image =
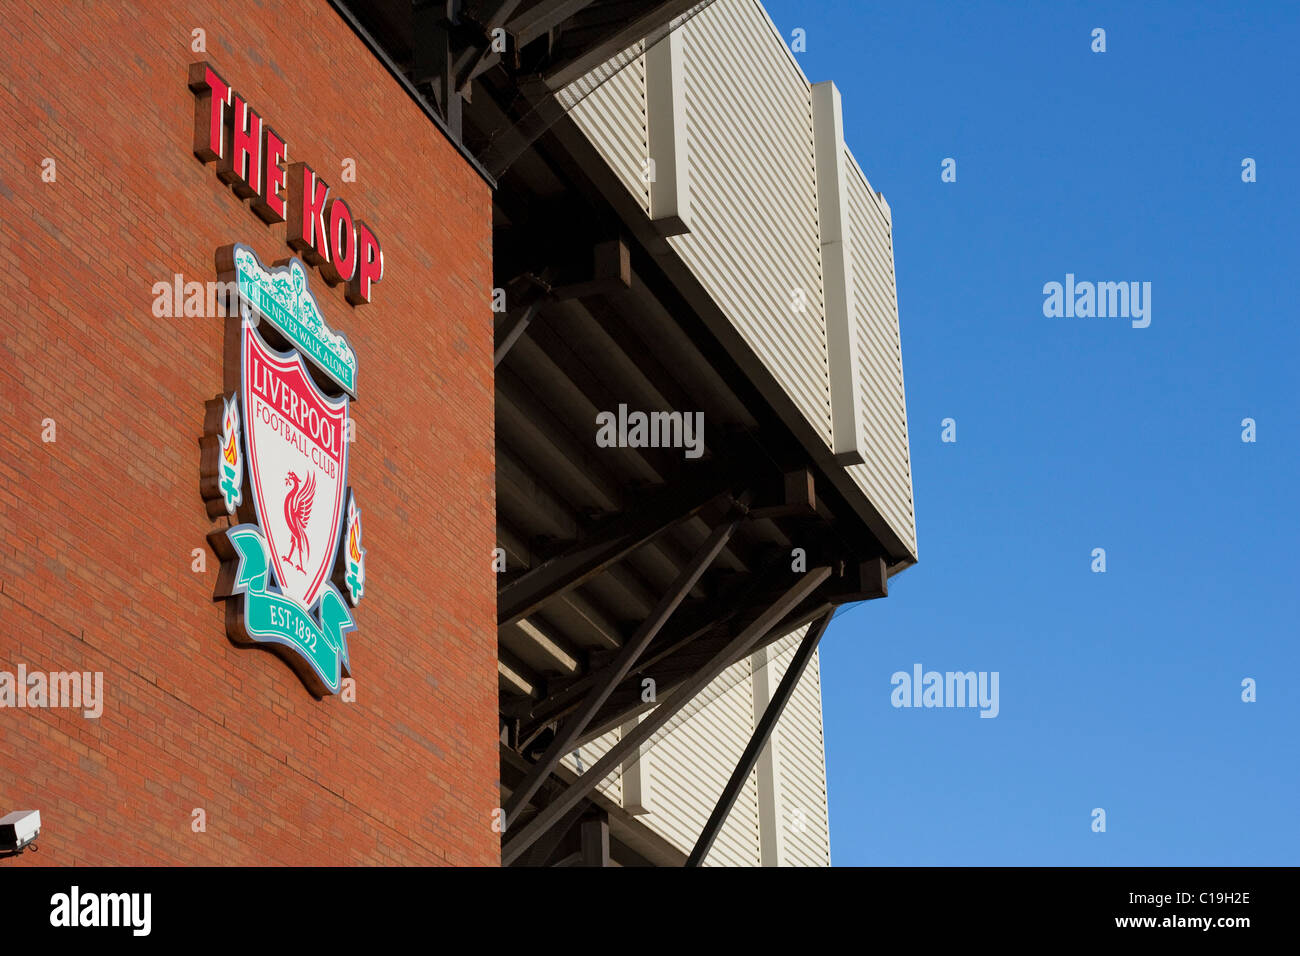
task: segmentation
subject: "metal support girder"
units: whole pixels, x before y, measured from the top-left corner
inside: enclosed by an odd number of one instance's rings
[[[814,474],[810,468],[806,467],[787,472],[782,477],[781,502],[752,509],[751,517],[758,518],[803,517],[817,517]]]
[[[487,31],[504,25],[523,0],[465,0],[463,11],[465,15],[474,19]]]
[[[501,61],[501,54],[488,48],[469,48],[458,57],[453,67],[456,89],[467,101],[471,101],[471,82]]]
[[[646,710],[638,685],[642,676],[651,676],[664,696],[702,665],[728,637],[723,625],[731,622],[732,631],[783,590],[791,572],[779,558],[776,564],[707,600],[685,602],[641,656],[632,674],[610,693],[610,697],[587,726],[584,741],[600,735],[633,714]],[[844,562],[835,549],[809,545],[809,562],[837,568],[825,587],[793,610],[773,633],[778,638],[818,619],[831,606],[883,597],[888,593],[884,562],[878,558],[856,563]],[[596,676],[590,673],[548,683],[543,696],[530,700],[514,711],[528,735],[572,712]]]
[[[494,354],[494,368],[499,366],[513,345],[524,332],[540,310],[545,300],[545,295],[539,295],[526,305],[508,314],[503,325],[505,330],[499,343],[496,347]]]
[[[435,104],[448,128],[458,141],[462,139],[462,97],[458,89],[456,71],[456,58],[453,46],[452,27],[459,23],[461,0],[413,0],[411,6],[414,25],[413,46],[412,80],[417,86],[428,82],[432,87]]]
[[[579,824],[581,865],[587,867],[610,867],[609,813],[597,808],[584,815]]]
[[[740,581],[724,588],[707,598],[684,603],[637,660],[637,671],[645,672],[681,648],[712,635],[734,618],[756,607],[762,607],[780,593],[789,573],[778,582],[770,568],[762,573],[738,576]],[[569,680],[549,682],[545,697],[529,703],[526,710],[519,712],[525,737],[573,712],[604,671],[600,668]],[[611,697],[627,696],[614,709],[624,712],[631,707],[630,700],[640,701],[640,689],[616,688]],[[604,723],[603,714],[597,714],[596,721]],[[657,680],[658,687],[669,687]],[[613,706],[607,700],[606,711]]]
[[[537,311],[551,299],[552,283],[556,271],[549,265],[537,271],[522,273],[505,283],[503,291],[507,302],[513,306],[496,321],[494,331],[496,343],[494,354],[494,367],[498,366],[509,350],[536,316]]]
[[[585,816],[591,808],[588,804],[578,803],[570,811],[531,847],[528,854],[518,865],[529,867],[541,867],[546,866],[566,836],[570,833],[581,817]],[[504,819],[509,820],[508,814]]]
[[[699,601],[689,609],[683,607],[641,657],[630,676],[612,691],[605,704],[588,725],[583,740],[592,739],[649,707],[641,698],[641,681],[648,677],[653,679],[659,695],[666,696],[708,662],[716,651],[730,642],[730,635],[743,628],[784,592],[798,572],[769,568],[741,592],[741,596],[712,601]],[[790,632],[796,626],[790,624],[791,615],[810,605],[825,608],[824,592],[835,584],[833,563],[825,562],[832,567],[832,578],[814,595],[796,607],[770,631],[773,640]],[[702,617],[711,614],[711,620],[701,628]],[[545,705],[544,699],[534,704],[534,710]]]
[[[557,284],[551,292],[557,301],[582,298],[588,296],[617,293],[631,287],[631,252],[626,240],[622,236],[596,243],[592,247],[592,255],[590,275],[565,284]]]
[[[466,16],[476,21],[483,30],[483,46],[468,46],[456,57],[453,67],[456,90],[467,97],[469,85],[474,78],[501,61],[501,51],[492,50],[494,30],[502,28],[522,0],[495,0],[489,3],[467,0],[462,12]]]
[[[630,249],[622,236],[614,239],[593,244],[591,269],[589,276],[585,271],[570,277],[574,280],[561,285],[552,285],[552,278],[564,268],[550,265],[536,275],[531,273],[523,278],[532,282],[533,288],[525,294],[525,300],[507,313],[501,325],[503,331],[494,352],[494,367],[499,366],[512,347],[547,302],[556,302],[625,290],[631,286]]]
[[[629,514],[625,513],[604,520],[590,534],[563,553],[544,561],[500,587],[497,595],[499,627],[514,622],[534,611],[546,600],[577,587],[667,528],[695,515],[713,500],[728,490],[732,478],[727,471],[713,471],[674,490],[663,492],[657,499]]]
[[[615,687],[627,674],[640,656],[726,544],[740,523],[741,517],[734,517],[718,525],[675,579],[647,617],[620,650],[599,682],[591,688],[579,709],[560,725],[553,740],[522,782],[512,792],[504,807],[507,821],[531,799],[581,734]]]
[[[831,568],[824,566],[810,569],[763,613],[713,656],[711,660],[606,752],[599,761],[553,801],[542,808],[535,817],[502,846],[502,865],[508,865],[516,859],[559,819],[584,798],[635,749],[639,747],[724,670],[730,662],[753,646],[775,625],[831,576]]]
[[[598,24],[605,27],[598,39],[583,38],[582,46],[570,57],[561,55],[557,64],[545,70],[544,79],[552,89],[559,89],[578,79],[589,71],[630,47],[639,40],[646,39],[648,46],[665,37],[672,20],[691,12],[699,4],[699,0],[660,0],[645,6],[644,12],[632,14],[620,20],[602,19]],[[597,22],[592,19],[597,11],[583,11],[574,15],[566,26],[566,32],[585,31]],[[568,45],[561,38],[562,53],[567,53]],[[608,14],[600,13],[601,17],[608,18]]]
[[[827,612],[806,633],[753,733],[749,742],[714,808],[685,864],[688,867],[696,867],[702,864],[754,767],[773,730],[828,626],[834,612]]]
[[[511,18],[506,28],[515,38],[518,47],[522,48],[535,39],[549,32],[591,4],[593,0],[539,0],[530,7]]]

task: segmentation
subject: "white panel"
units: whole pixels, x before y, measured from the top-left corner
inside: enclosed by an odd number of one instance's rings
[[[625,759],[621,766],[622,798],[623,807],[632,815],[642,815],[650,812],[653,795],[653,762],[649,742],[644,742]],[[631,732],[647,714],[641,714],[620,726],[620,734],[624,735]]]
[[[758,0],[714,0],[647,56],[636,47],[566,88],[559,99],[649,216],[653,189],[644,172],[651,153],[651,129],[659,130],[658,167],[668,160],[668,178],[655,199],[664,225],[680,221],[670,211],[689,211],[689,232],[666,240],[825,443],[848,463],[846,471],[914,557],[916,547],[889,208],[871,188],[848,149],[827,154],[825,125],[816,137],[813,90]],[[832,417],[832,384],[838,399],[838,435]],[[794,311],[795,289],[804,294],[804,312]],[[850,315],[835,315],[828,331],[827,304]],[[819,168],[822,200],[832,197],[836,208],[819,207]],[[852,414],[844,414],[844,398],[853,399]],[[845,395],[846,372],[854,379]]]
[[[653,789],[650,814],[638,818],[688,854],[692,849],[752,734],[751,662],[746,658],[726,671],[651,738]],[[750,775],[703,865],[760,866],[758,798],[755,774]]]
[[[784,832],[780,822],[781,812],[779,793],[780,771],[780,751],[775,740],[770,736],[758,757],[756,765],[756,779],[758,791],[761,855],[762,866],[780,866],[784,857]],[[757,651],[750,657],[753,669],[754,727],[758,726],[771,702],[779,683],[771,663],[778,650],[774,643]]]
[[[817,173],[818,205],[832,407],[833,450],[839,463],[862,464],[861,408],[857,393],[857,366],[859,359],[858,325],[856,318],[850,218],[848,206],[846,157],[843,145],[843,126],[840,94],[832,82],[827,81],[812,86]]]
[[[655,174],[650,184],[650,215],[662,235],[679,235],[690,231],[690,180],[688,155],[685,86],[684,40],[682,30],[675,30],[651,47],[645,54],[648,146]]]
[[[586,136],[598,146],[611,168],[648,214],[650,207],[650,184],[646,172],[649,155],[646,88],[646,64],[644,55],[638,55],[628,64],[610,75],[608,66],[598,67],[560,92],[557,97]],[[645,45],[639,42],[631,51],[642,51]],[[611,62],[621,66],[623,56]]]
[[[718,0],[681,27],[685,57],[687,140],[691,187],[691,233],[667,240],[827,445],[831,444],[830,390],[822,291],[811,89],[762,9],[754,0]],[[802,312],[795,311],[796,290],[803,295]]]
[[[770,646],[766,675],[753,669],[763,666],[764,652],[757,653],[732,666],[649,740],[653,763],[653,796],[649,803],[649,813],[638,819],[684,851],[690,852],[750,738],[766,702],[753,689],[765,679],[770,692],[776,688],[807,629],[803,628]],[[760,784],[763,762],[750,774],[704,865],[758,866],[763,865],[825,866],[830,859],[818,657],[814,655],[773,733],[766,768],[771,777]]]
[[[627,764],[611,773],[597,789],[619,804],[629,795],[640,812],[638,820],[689,854],[749,741],[766,702],[766,695],[755,695],[755,684],[766,680],[768,694],[775,691],[806,631],[805,627],[729,668],[646,742],[641,770],[652,769],[633,791],[624,792]],[[829,842],[818,656],[814,655],[775,729],[766,756],[767,780],[760,786],[763,763],[750,775],[705,861],[705,866],[829,865]],[[587,770],[621,737],[617,728],[564,758],[564,765],[577,773]]]
[[[819,435],[847,464],[846,470],[912,555],[916,548],[889,212],[846,148],[827,149],[827,140],[843,138],[829,86],[817,96],[757,0],[716,0],[646,55],[619,55],[611,63],[632,62],[625,69],[599,68],[565,90],[560,101],[574,104],[573,117],[649,216],[653,202],[667,225],[688,211],[690,232],[666,240]],[[646,181],[645,168],[654,146],[660,189]],[[795,290],[802,290],[804,312],[794,311]]]
[[[806,866],[828,866],[830,862],[829,826],[821,700],[819,654],[813,654],[772,736],[776,752],[778,817],[781,825],[781,865]],[[805,632],[806,627],[772,645],[773,656],[771,681],[778,682],[784,675]]]
[[[862,413],[863,464],[846,469],[912,554],[916,553],[913,501],[891,229],[887,208],[874,192],[855,160],[846,148],[850,254],[853,275],[854,305],[858,330],[858,387]]]

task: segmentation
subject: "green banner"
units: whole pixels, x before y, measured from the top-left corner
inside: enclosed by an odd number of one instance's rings
[[[328,327],[312,293],[301,261],[295,258],[286,267],[264,268],[250,247],[235,243],[233,254],[238,292],[241,298],[282,333],[294,346],[351,395],[356,395],[356,356],[345,338]]]
[[[243,594],[245,603],[243,627],[248,637],[255,642],[280,644],[290,648],[303,658],[331,694],[339,692],[344,669],[350,671],[346,635],[355,625],[343,599],[333,584],[327,584],[318,602],[319,623],[307,609],[276,591],[268,590],[269,562],[265,539],[256,525],[246,524],[229,528],[226,533],[240,560],[233,588],[233,594]]]

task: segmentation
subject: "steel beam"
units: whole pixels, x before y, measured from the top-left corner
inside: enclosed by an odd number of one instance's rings
[[[643,14],[630,16],[622,20],[594,25],[608,27],[597,41],[585,40],[580,50],[570,57],[561,36],[559,62],[549,68],[544,78],[553,89],[559,89],[626,49],[640,39],[654,40],[663,38],[671,21],[691,10],[700,0],[664,0],[649,7]],[[587,29],[591,23],[587,12],[576,14],[566,26],[566,34]]]
[[[423,83],[431,84],[435,103],[447,127],[459,142],[462,138],[462,98],[456,87],[456,78],[453,71],[455,59],[451,27],[459,22],[460,0],[413,0],[411,7],[414,25],[413,46],[412,80],[418,86]]]
[[[559,819],[584,798],[635,749],[648,739],[723,671],[730,662],[753,646],[775,625],[830,577],[832,568],[824,566],[810,569],[762,614],[713,656],[709,662],[684,683],[669,699],[664,701],[632,730],[611,747],[594,766],[575,781],[556,799],[541,809],[536,816],[502,846],[502,865],[508,865],[516,859]]]
[[[518,47],[522,48],[535,39],[557,28],[565,21],[590,5],[593,0],[539,0],[527,9],[514,15],[506,25],[506,29],[514,36]]]
[[[718,496],[728,490],[730,476],[721,472],[715,472],[674,490],[665,492],[645,507],[604,520],[588,535],[563,553],[541,563],[498,588],[498,626],[514,622],[534,611],[546,600],[575,588],[651,539],[667,528],[695,515]]]
[[[526,856],[518,865],[528,867],[543,867],[549,864],[556,851],[573,828],[591,809],[590,805],[579,803],[562,819],[537,841]]]
[[[499,366],[517,340],[524,332],[540,310],[545,300],[544,294],[534,299],[526,305],[507,314],[503,327],[504,331],[500,342],[496,347],[494,353],[494,368]]]
[[[740,581],[706,598],[685,602],[637,661],[637,672],[645,673],[681,649],[701,640],[708,640],[732,619],[763,606],[781,592],[767,571],[739,576]],[[546,696],[530,703],[525,711],[519,712],[528,734],[571,714],[603,671],[598,669],[568,680],[555,680],[548,685]],[[619,687],[610,697],[639,700],[639,692]],[[616,709],[626,711],[632,705],[622,700]],[[605,723],[604,714],[597,714],[597,724]],[[671,686],[658,680],[657,685],[666,689]],[[765,586],[770,582],[775,585],[771,588]],[[605,710],[612,709],[608,701]]]
[[[609,821],[608,814],[603,810],[596,808],[584,816],[579,825],[581,865],[587,867],[610,867],[610,856]]]
[[[685,864],[688,868],[700,866],[707,855],[742,789],[746,783],[761,753],[830,622],[833,613],[828,612],[807,631],[753,734]]]
[[[659,697],[667,696],[708,662],[716,651],[729,643],[731,634],[746,626],[789,587],[789,582],[798,575],[784,568],[781,574],[768,569],[742,591],[742,596],[710,601],[704,600],[680,611],[641,657],[631,675],[618,686],[589,724],[583,741],[602,734],[635,714],[643,712],[650,706],[642,701],[640,683],[643,678],[653,678]],[[769,629],[771,641],[783,636],[798,626],[789,623],[791,614],[809,605],[824,605],[822,594],[836,582],[833,577],[817,594],[795,608],[782,620]],[[535,702],[533,712],[546,705],[548,698]],[[701,619],[712,610],[711,618],[704,627],[700,626]]]
[[[718,525],[673,582],[648,616],[624,645],[575,713],[561,724],[553,741],[525,778],[512,792],[504,807],[506,820],[512,819],[517,811],[529,801],[582,733],[613,690],[632,668],[636,661],[713,561],[740,524],[741,518],[735,517]]]
[[[457,92],[465,93],[473,79],[501,61],[501,53],[492,49],[492,33],[495,29],[502,28],[519,5],[522,0],[498,0],[490,3],[468,0],[463,9],[463,14],[477,22],[483,31],[483,47],[468,46],[457,57],[453,69],[456,79]]]

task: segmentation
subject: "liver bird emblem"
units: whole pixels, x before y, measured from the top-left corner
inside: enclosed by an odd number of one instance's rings
[[[290,471],[286,478],[286,485],[291,486],[284,502],[284,515],[291,537],[288,553],[282,559],[287,563],[293,563],[293,556],[296,549],[299,561],[294,565],[300,572],[304,570],[302,562],[309,558],[310,551],[308,542],[307,525],[310,518],[316,489],[315,474],[310,472],[304,482],[300,480],[296,473]]]

